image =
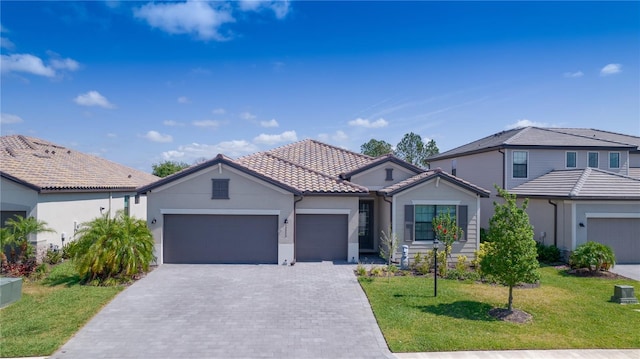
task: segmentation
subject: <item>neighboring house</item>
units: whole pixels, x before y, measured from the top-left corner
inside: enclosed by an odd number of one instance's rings
[[[432,168],[439,167],[478,185],[492,190],[492,196],[481,201],[482,227],[486,228],[493,213],[492,203],[496,200],[495,184],[522,198],[530,198],[529,215],[535,231],[535,239],[548,245],[555,244],[567,254],[583,243],[590,240],[610,245],[614,249],[618,263],[640,263],[640,176],[640,137],[592,129],[572,128],[549,128],[525,127],[498,133],[428,158]]]
[[[114,214],[118,210],[123,210],[136,217],[146,219],[146,198],[138,196],[136,188],[158,180],[156,176],[140,171],[94,156],[86,154],[36,138],[19,135],[0,136],[0,194],[1,226],[8,219],[16,215],[35,218],[46,222],[56,233],[41,233],[33,237],[32,242],[36,243],[39,250],[51,245],[61,246],[63,238],[67,244],[82,223],[87,222],[107,213]]]
[[[390,155],[374,158],[311,140],[305,140],[268,151],[256,153],[235,160],[221,155],[143,187],[138,192],[147,195],[148,223],[156,241],[156,254],[160,263],[270,263],[289,264],[299,261],[357,261],[362,253],[379,253],[380,231],[392,229],[413,253],[430,249],[434,239],[431,221],[436,214],[448,211],[455,216],[466,234],[454,247],[454,256],[463,253],[472,257],[479,244],[479,198],[489,196],[488,191],[441,171],[426,171]]]

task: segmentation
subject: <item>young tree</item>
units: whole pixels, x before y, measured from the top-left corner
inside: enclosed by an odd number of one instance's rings
[[[444,263],[445,273],[448,266],[448,259],[451,255],[452,246],[454,242],[463,236],[463,230],[457,226],[455,218],[454,220],[448,212],[445,214],[441,214],[433,219],[433,228],[437,238],[440,242],[444,244],[444,250],[445,256]]]
[[[389,277],[391,270],[393,256],[396,252],[398,248],[398,238],[395,232],[391,232],[391,227],[387,232],[383,231],[381,233],[380,256],[387,261],[387,277]]]
[[[496,186],[499,195],[506,199],[503,204],[494,203],[494,215],[490,220],[488,236],[491,242],[487,252],[481,260],[480,267],[483,274],[491,275],[504,285],[509,287],[508,310],[513,312],[513,287],[521,283],[534,283],[539,280],[537,253],[533,229],[526,211],[528,204],[527,198],[520,209],[516,202],[516,196]]]
[[[170,161],[163,161],[165,162],[157,163],[152,165],[153,174],[159,177],[166,177],[190,166],[186,163],[182,162]]]
[[[360,150],[361,148],[361,153],[369,156],[376,157],[383,155],[388,154],[393,152],[392,145],[383,140],[372,139],[367,142],[361,145]]]
[[[398,157],[404,160],[417,166],[423,165],[425,157],[424,144],[420,136],[412,132],[405,134],[401,141],[397,144],[395,153]]]

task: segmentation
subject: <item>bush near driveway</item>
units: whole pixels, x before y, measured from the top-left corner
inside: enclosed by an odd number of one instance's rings
[[[502,286],[439,279],[437,299],[433,297],[433,280],[431,276],[395,276],[388,283],[386,278],[360,277],[359,281],[368,297],[379,325],[391,350],[397,352],[540,349],[599,348],[640,348],[640,309],[640,305],[621,305],[610,301],[615,284],[633,285],[636,293],[640,293],[640,283],[632,280],[577,277],[567,274],[567,270],[544,266],[540,271],[542,284],[536,288],[516,288],[519,308],[533,315],[533,322],[525,324],[517,324],[497,320],[487,313],[491,308],[505,305],[508,289]]]
[[[26,280],[23,284],[23,291],[21,300],[3,309],[0,313],[0,357],[14,357],[45,356],[50,355],[68,340],[91,318],[119,292],[124,287],[100,287],[79,285],[80,279],[71,262],[65,262],[53,268],[45,279],[38,281],[32,281]]]

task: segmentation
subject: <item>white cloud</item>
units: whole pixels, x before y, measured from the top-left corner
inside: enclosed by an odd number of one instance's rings
[[[247,120],[252,120],[256,118],[256,115],[252,114],[249,112],[243,112],[238,116],[242,119]]]
[[[14,50],[15,48],[15,44],[5,37],[0,37],[0,47],[9,50]]]
[[[164,120],[163,123],[163,125],[172,127],[179,126],[184,126],[184,123],[179,122],[172,120]]]
[[[566,72],[562,75],[566,78],[578,78],[583,76],[585,74],[581,71],[576,71],[578,72]]]
[[[268,128],[272,128],[279,127],[279,123],[274,119],[269,120],[271,121],[260,121],[260,125],[263,127]]]
[[[222,115],[226,113],[226,110],[222,108],[217,108],[212,110],[212,114],[217,115]]]
[[[297,135],[295,131],[285,131],[284,133],[271,135],[267,134],[261,134],[254,138],[253,143],[272,145],[279,143],[297,141]]]
[[[178,96],[177,102],[181,104],[186,104],[191,103],[190,99],[189,99],[185,96],[180,96],[179,98]]]
[[[552,127],[547,124],[547,123],[531,121],[527,119],[521,119],[512,124],[507,125],[505,128],[508,129],[512,129],[526,127],[532,126],[537,127]]]
[[[205,127],[216,128],[220,126],[220,122],[219,121],[211,120],[202,120],[200,121],[194,121],[193,124],[194,126],[201,127]]]
[[[235,21],[228,6],[218,2],[198,1],[190,1],[179,3],[149,3],[141,7],[134,10],[134,15],[139,18],[146,20],[149,25],[153,27],[158,28],[172,34],[194,34],[202,40],[216,40],[220,41],[225,40],[225,37],[219,33],[219,29],[223,24]]]
[[[166,143],[172,142],[173,140],[172,136],[167,134],[162,134],[156,131],[152,130],[150,130],[143,137],[153,142]]]
[[[0,68],[3,73],[16,72],[24,72],[47,77],[55,77],[55,71],[51,67],[47,67],[40,58],[29,54],[13,54],[11,55],[0,55]]]
[[[106,136],[110,138],[116,138],[117,136],[117,134],[113,133],[107,133],[107,134]]]
[[[79,67],[79,63],[76,61],[70,58],[65,58],[67,59],[52,59],[50,62],[52,68],[62,70],[76,71]]]
[[[232,141],[227,141],[212,145],[195,143],[181,146],[176,150],[167,151],[162,153],[163,158],[166,160],[171,160],[192,161],[201,158],[205,158],[210,159],[221,153],[231,157],[237,157],[255,152],[259,149],[255,145],[243,140],[234,140]]]
[[[600,75],[602,76],[606,76],[616,74],[622,72],[622,65],[620,64],[615,64],[611,63],[613,64],[608,64],[601,69],[600,71]]]
[[[22,118],[14,114],[4,113],[0,113],[0,124],[15,124],[23,122]]]
[[[115,106],[108,101],[103,95],[96,91],[89,91],[89,92],[77,96],[74,100],[78,105],[85,106],[97,106],[109,109],[115,108]]]
[[[388,125],[388,121],[387,121],[382,118],[372,122],[371,121],[367,119],[358,118],[347,123],[351,126],[354,126],[368,128],[380,128],[385,127]]]
[[[288,13],[290,4],[288,0],[277,0],[273,1],[257,0],[240,0],[239,3],[240,10],[245,11],[260,11],[264,9],[269,9],[273,11],[277,19],[281,19],[285,17]]]
[[[339,130],[334,133],[335,134],[330,134],[322,133],[318,135],[318,137],[321,141],[326,142],[343,142],[348,140],[348,135],[344,132],[340,130]]]

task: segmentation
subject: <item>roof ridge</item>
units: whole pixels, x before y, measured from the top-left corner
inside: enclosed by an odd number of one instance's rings
[[[513,129],[517,131],[514,135],[511,136],[503,142],[503,144],[507,144],[516,139],[522,136],[523,133],[526,132],[532,128],[535,128],[532,126],[526,126],[528,127],[517,128]]]
[[[568,129],[572,129],[581,130],[581,128],[557,128],[557,130],[553,128],[540,128],[552,132],[559,133],[565,135],[571,136],[604,142],[619,144],[630,146],[635,146],[637,145],[613,140],[591,137],[579,134],[565,132],[563,131],[557,131],[559,130]],[[589,128],[588,130],[603,132],[617,135],[626,136],[628,135],[610,132]],[[630,137],[636,137],[634,136],[629,136]]]
[[[339,178],[334,177],[330,175],[316,170],[291,161],[276,155],[267,151],[268,152],[261,152],[265,155],[286,163],[298,168],[302,169],[307,171],[321,176],[331,180],[351,186],[358,189],[363,189],[368,191],[368,188],[353,183]]]
[[[578,196],[583,187],[591,173],[592,169],[590,167],[586,167],[583,171],[581,176],[579,177],[574,186],[571,190],[569,194],[571,196]]]
[[[610,171],[608,171],[598,168],[589,168],[593,171],[599,172],[604,174],[613,175],[627,179],[631,179],[640,182],[640,179],[619,173]]]

